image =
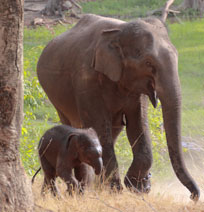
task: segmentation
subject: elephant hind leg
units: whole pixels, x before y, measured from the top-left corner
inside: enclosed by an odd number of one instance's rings
[[[62,111],[61,113],[61,111],[57,109],[57,112],[61,122],[62,122],[62,124],[70,125],[71,127],[71,123],[68,119],[63,113]]]
[[[110,184],[111,182],[111,188],[115,188],[119,191],[123,190],[123,186],[122,186],[120,177],[118,163],[115,154],[114,150],[114,146],[118,137],[124,126],[120,126],[118,125],[116,126],[112,126],[112,137],[113,147],[111,144],[111,148],[109,145],[107,152],[106,150],[103,151],[104,157],[105,158],[110,158],[110,160],[109,161],[104,159],[104,164],[106,168],[105,175],[105,179],[111,178]],[[110,149],[111,151],[112,149],[112,155],[111,153]],[[108,156],[109,154],[113,156]],[[104,150],[106,148],[105,146]],[[107,157],[106,155],[107,153]]]
[[[106,183],[110,184],[111,189],[116,190],[114,191],[119,191],[123,190],[119,173],[119,169],[118,164],[114,150],[114,148],[113,144],[107,144],[103,146],[103,158],[104,170],[101,177],[102,182],[106,184]]]

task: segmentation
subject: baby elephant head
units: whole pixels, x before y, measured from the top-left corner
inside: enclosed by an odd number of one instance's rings
[[[74,148],[71,148],[72,154],[74,154],[74,157],[81,162],[87,163],[88,164],[94,168],[96,176],[97,174],[98,176],[101,172],[103,167],[102,154],[102,148],[99,141],[98,137],[95,131],[91,128],[87,129],[85,129],[81,130],[81,132],[74,134],[71,135],[70,142],[70,148],[72,144],[73,146],[74,144]]]

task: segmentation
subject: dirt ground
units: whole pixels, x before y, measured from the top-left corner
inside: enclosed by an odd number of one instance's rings
[[[64,23],[70,23],[70,24],[77,21],[80,17],[81,14],[77,13],[77,12],[72,10],[70,11],[65,11],[70,13],[67,15],[66,13],[65,18],[66,19],[63,19],[56,15],[57,16],[46,16],[42,15],[41,11],[44,9],[46,4],[48,0],[26,0],[24,3],[24,25],[27,26],[45,25],[50,24],[48,25],[53,25],[59,23],[63,24]]]

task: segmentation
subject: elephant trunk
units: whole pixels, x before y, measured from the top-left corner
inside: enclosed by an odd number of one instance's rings
[[[173,84],[164,83],[164,85],[160,87],[160,95],[158,91],[159,98],[161,102],[163,115],[164,125],[165,130],[166,134],[167,144],[170,158],[174,171],[176,175],[183,185],[189,189],[191,193],[191,199],[196,200],[198,199],[200,194],[199,189],[193,179],[188,172],[184,163],[182,150],[181,139],[181,93],[180,84],[177,74],[176,77],[174,75],[173,80]]]
[[[102,171],[103,165],[102,158],[100,158],[95,161],[93,161],[92,167],[94,168],[96,176],[97,175],[99,175]]]

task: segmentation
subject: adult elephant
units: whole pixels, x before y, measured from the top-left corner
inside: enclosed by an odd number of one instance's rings
[[[146,192],[150,191],[150,186],[149,171],[152,164],[152,156],[150,139],[147,120],[147,95],[155,108],[157,104],[157,97],[161,101],[164,123],[169,153],[172,165],[177,176],[182,183],[190,190],[192,199],[198,199],[199,195],[199,190],[196,184],[189,174],[183,161],[181,142],[181,91],[178,73],[178,58],[176,49],[169,40],[167,31],[163,23],[159,20],[154,18],[140,19],[136,21],[127,23],[119,20],[92,15],[84,15],[84,17],[71,29],[51,41],[44,50],[39,60],[37,68],[37,72],[40,83],[58,112],[60,118],[62,123],[72,125],[73,127],[84,128],[92,127],[96,130],[103,148],[103,161],[105,168],[105,177],[109,179],[112,186],[116,186],[117,189],[121,189],[121,184],[118,169],[118,165],[114,151],[114,146],[117,137],[125,124],[127,134],[133,153],[133,160],[125,178],[125,185],[130,188],[135,187],[141,191]]]

